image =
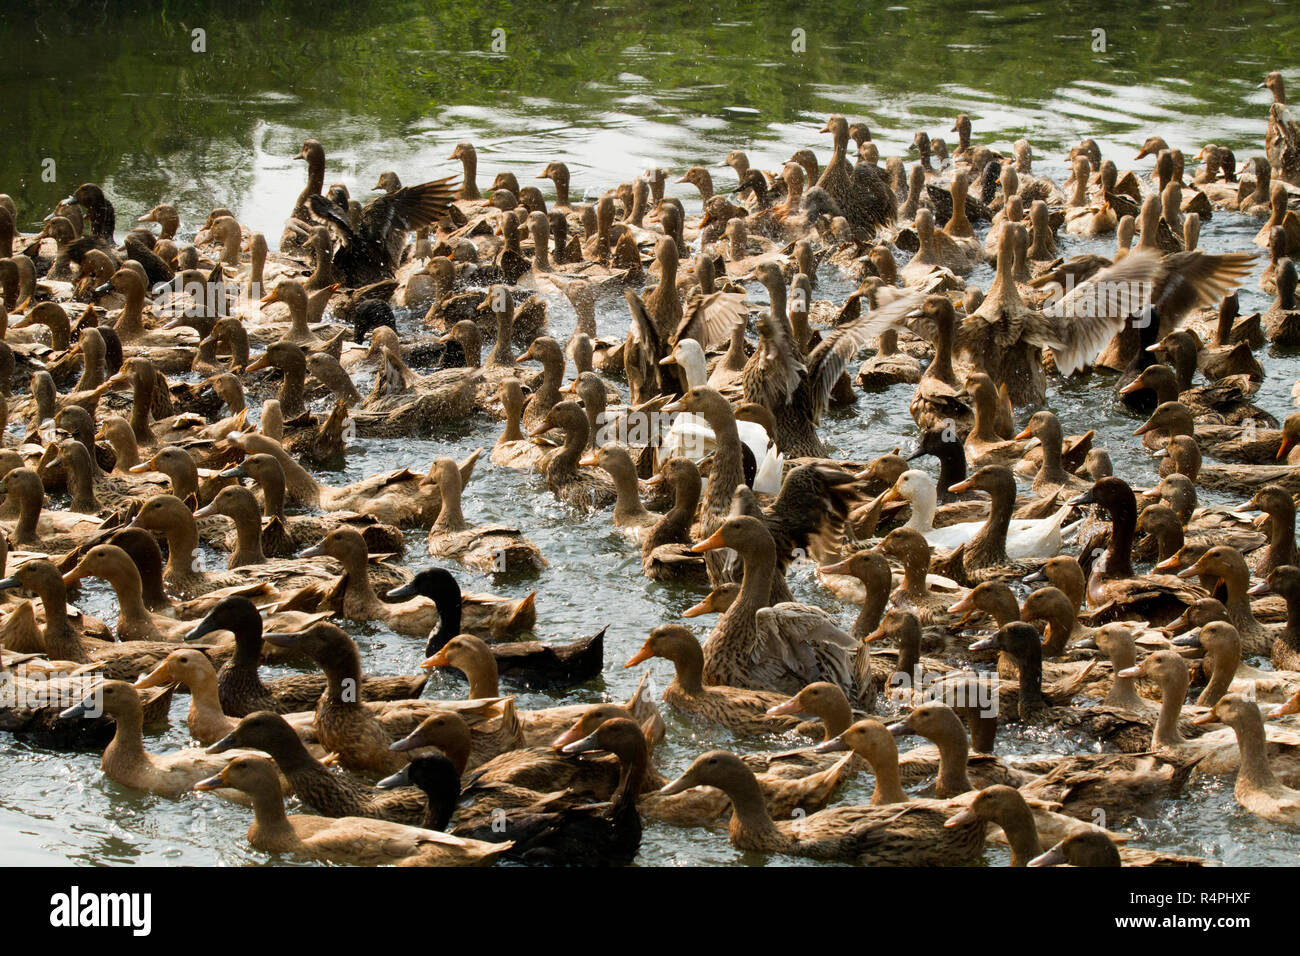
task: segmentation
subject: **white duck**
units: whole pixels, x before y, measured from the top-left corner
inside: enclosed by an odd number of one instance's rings
[[[658,451],[658,465],[675,456],[687,457],[697,463],[716,449],[715,435],[703,417],[690,413],[681,413],[675,418]],[[736,423],[740,440],[750,448],[758,465],[753,490],[760,493],[774,494],[779,492],[784,460],[762,424],[738,419]],[[687,389],[708,385],[707,364],[703,348],[696,339],[684,338],[677,343],[671,354],[662,360],[661,364],[676,364],[683,370]]]
[[[948,550],[955,549],[969,540],[985,525],[984,521],[954,523],[940,528],[932,527],[937,505],[937,491],[934,479],[924,471],[913,469],[905,472],[897,479],[892,489],[892,496],[906,499],[911,504],[911,515],[905,526],[920,532],[931,546]],[[1056,556],[1062,546],[1062,525],[1072,506],[1065,505],[1050,517],[1041,519],[1012,519],[1008,528],[1006,544],[1007,558],[1013,561],[1029,558]]]

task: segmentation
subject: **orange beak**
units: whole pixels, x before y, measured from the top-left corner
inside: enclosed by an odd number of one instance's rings
[[[694,553],[703,553],[708,551],[722,549],[728,547],[723,538],[721,529],[705,540],[694,545],[689,549]]]
[[[648,640],[644,646],[630,659],[624,665],[625,668],[630,668],[646,661],[656,656],[650,646]]]
[[[451,666],[444,647],[431,657],[421,662],[420,669],[430,670],[442,666]]]
[[[1015,436],[1015,440],[1022,440],[1029,439],[1031,437],[1031,428],[1027,425],[1022,431]]]
[[[1175,554],[1167,559],[1154,565],[1154,569],[1159,570],[1175,570],[1182,566],[1178,555]]]
[[[1295,446],[1295,439],[1284,433],[1276,458],[1278,460],[1283,460],[1291,448]]]

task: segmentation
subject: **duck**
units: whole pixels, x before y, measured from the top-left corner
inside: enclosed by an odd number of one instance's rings
[[[461,511],[461,481],[458,465],[453,459],[444,457],[434,460],[428,480],[437,485],[442,501],[441,509],[426,539],[426,548],[433,558],[454,558],[474,570],[496,573],[525,573],[538,571],[548,565],[539,548],[529,540],[517,529],[502,525],[469,527]]]
[[[601,468],[610,476],[614,484],[616,493],[613,515],[613,525],[638,542],[661,517],[647,510],[641,500],[635,464],[626,450],[618,445],[609,442],[586,455],[578,463],[583,466]]]
[[[473,412],[478,389],[483,380],[483,369],[470,367],[441,369],[427,376],[418,375],[409,368],[400,354],[386,345],[380,349],[380,365],[371,391],[353,413],[358,435],[397,438],[464,420]]]
[[[421,664],[422,669],[429,670],[440,667],[458,669],[468,680],[468,700],[499,699],[499,672],[492,648],[477,637],[463,633],[450,639],[440,649]],[[521,727],[525,746],[540,746],[551,742],[585,712],[585,705],[569,705],[533,711],[515,711]],[[642,705],[639,689],[626,708],[633,716],[643,720],[655,714],[654,708]]]
[[[491,649],[501,676],[538,687],[566,686],[588,680],[602,670],[605,627],[594,633],[566,644],[552,645],[537,641],[515,641],[505,644],[492,644]],[[426,568],[417,573],[411,581],[385,595],[390,600],[412,599],[418,596],[433,600],[438,613],[438,629],[429,635],[425,647],[426,655],[432,656],[454,637],[462,633],[463,595],[454,577],[443,568]],[[498,638],[517,629],[531,630],[536,622],[535,591],[520,601],[499,601],[487,621],[487,634]]]
[[[658,472],[646,483],[654,487],[665,483],[673,492],[673,505],[644,532],[641,542],[642,570],[649,579],[659,581],[687,581],[703,583],[708,580],[704,561],[690,550],[690,533],[700,501],[702,485],[698,467],[690,458],[673,457],[665,461]]]
[[[207,748],[210,754],[227,754],[233,749],[265,752],[274,762],[277,770],[289,783],[292,793],[308,807],[325,817],[366,817],[414,826],[421,825],[427,814],[428,802],[421,791],[411,786],[377,790],[351,776],[332,772],[305,743],[295,728],[280,714],[265,710],[253,712],[236,721],[231,721],[231,729]]]
[[[785,603],[771,607],[772,578],[776,567],[775,541],[762,521],[749,515],[739,515],[725,520],[712,535],[692,547],[696,554],[729,546],[742,556],[743,569],[740,593],[710,634],[703,647],[704,665],[702,678],[707,684],[759,689],[777,689],[792,693],[820,679],[839,684],[851,700],[870,692],[856,680],[852,661],[859,645],[823,615],[801,613],[805,606]]]
[[[911,505],[912,513],[905,526],[921,533],[932,546],[952,550],[969,541],[987,524],[982,521],[950,523],[938,528],[933,526],[938,509],[936,484],[928,474],[916,469],[909,469],[895,482],[885,500],[895,497],[906,499]],[[1062,515],[1060,508],[1051,519],[1014,519],[1009,522],[1006,537],[1007,556],[1012,560],[1050,555],[1060,548],[1059,536]],[[1056,528],[1057,538],[1053,539],[1051,528]]]
[[[1191,720],[1180,717],[1190,680],[1187,662],[1175,649],[1166,649],[1150,654],[1138,665],[1120,673],[1126,676],[1152,678],[1159,684],[1161,693],[1160,716],[1149,742],[1149,749],[1160,752],[1169,751],[1198,761],[1194,773],[1210,775],[1236,772],[1243,764],[1243,755],[1233,730],[1227,727],[1203,733],[1209,721],[1195,722],[1213,711],[1203,711]],[[1295,783],[1300,774],[1296,765],[1300,757],[1300,737],[1291,729],[1272,721],[1264,726],[1267,749],[1274,762],[1274,772],[1282,776],[1287,785]],[[1184,734],[1184,729],[1193,733],[1190,737]],[[1225,699],[1240,695],[1228,694]]]
[[[251,755],[232,759],[216,774],[195,782],[192,789],[203,791],[235,789],[248,795],[254,807],[254,822],[247,833],[250,844],[256,849],[337,863],[410,866],[457,866],[488,865],[512,847],[511,841],[485,843],[388,821],[361,817],[334,818],[285,813],[282,793],[276,792],[276,765],[266,757]]]
[[[999,465],[990,465],[982,467],[961,483],[951,486],[949,490],[955,493],[978,490],[988,493],[991,499],[989,517],[980,529],[965,542],[961,563],[965,573],[973,579],[982,579],[991,574],[997,575],[1011,561],[1039,557],[1049,557],[1059,553],[1061,546],[1061,528],[1073,506],[1066,503],[1049,518],[1031,519],[1033,523],[1020,530],[1014,539],[1010,534],[1011,514],[1015,499],[1015,482],[1010,469]],[[1012,547],[1021,557],[1011,557]]]
[[[1096,612],[1105,606],[1117,616],[1136,615],[1154,625],[1166,623],[1181,614],[1183,607],[1204,594],[1199,588],[1188,587],[1180,578],[1159,574],[1136,576],[1132,564],[1132,548],[1137,519],[1136,497],[1128,484],[1112,475],[1096,480],[1090,490],[1070,500],[1072,505],[1097,504],[1112,517],[1110,539],[1105,552],[1093,562],[1087,581],[1087,605]]]
[[[143,729],[143,711],[140,694],[131,684],[122,681],[106,680],[96,686],[88,696],[59,715],[64,719],[98,716],[102,713],[113,717],[116,727],[113,738],[102,754],[100,767],[107,778],[129,788],[172,798],[178,797],[191,790],[197,783],[225,765],[227,759],[208,754],[201,748],[187,748],[162,755],[152,754],[144,750]],[[281,785],[272,768],[270,783],[278,793]]]
[[[1249,596],[1250,572],[1240,551],[1229,545],[1216,545],[1203,553],[1196,562],[1178,572],[1180,578],[1199,578],[1210,574],[1219,581],[1226,592],[1224,604],[1230,620],[1239,631],[1243,644],[1243,652],[1251,655],[1270,654],[1275,630],[1262,624],[1255,617]]]
[[[840,806],[803,815],[796,821],[773,821],[766,808],[754,774],[735,754],[717,750],[698,755],[683,774],[665,786],[660,793],[673,794],[696,786],[712,786],[723,790],[731,800],[733,812],[729,828],[730,840],[738,849],[768,853],[779,852],[825,860],[843,860],[874,865],[920,865],[972,860],[983,848],[983,829],[975,824],[945,828],[949,813],[930,803],[901,811],[892,806]]]
[[[1265,724],[1257,703],[1245,696],[1233,693],[1224,695],[1208,712],[1195,719],[1197,724],[1224,723],[1231,728],[1236,737],[1240,754],[1240,762],[1234,785],[1234,797],[1239,805],[1261,819],[1290,828],[1300,827],[1300,791],[1286,786],[1279,782],[1269,763]]]
[[[526,436],[521,428],[524,403],[523,385],[517,378],[510,378],[502,382],[498,389],[498,394],[506,415],[506,422],[491,452],[491,462],[498,466],[543,472],[545,463],[554,448],[540,444]]]
[[[1300,570],[1294,565],[1281,565],[1272,569],[1261,583],[1250,589],[1249,594],[1256,595],[1266,591],[1282,595],[1287,605],[1287,621],[1274,638],[1269,655],[1274,667],[1284,671],[1300,671]]]
[[[291,714],[311,709],[328,686],[324,674],[292,674],[262,680],[258,670],[264,654],[264,627],[262,614],[249,598],[236,594],[223,597],[183,638],[191,645],[210,635],[229,632],[234,638],[234,653],[220,665],[216,677],[217,694],[221,711],[230,718],[238,719],[256,711],[265,710],[280,714]],[[359,688],[365,699],[373,701],[399,700],[419,697],[427,681],[427,674],[364,677]],[[313,619],[278,613],[267,616],[267,624],[276,629],[290,629]]]
[[[630,668],[654,658],[664,658],[674,663],[675,675],[662,697],[675,709],[701,722],[718,725],[740,735],[781,734],[795,730],[801,722],[795,717],[770,713],[771,709],[787,702],[788,696],[775,692],[716,685],[706,686],[702,681],[704,655],[697,638],[682,625],[668,624],[655,627],[640,649],[623,666]]]
[[[185,723],[192,737],[204,746],[211,745],[231,732],[237,722],[222,711],[217,688],[217,672],[210,659],[198,648],[180,648],[172,652],[150,671],[137,678],[134,685],[137,689],[165,686],[172,683],[184,685],[189,691],[191,699]]]
[[[585,413],[576,402],[562,401],[552,406],[539,423],[529,433],[529,437],[536,437],[557,428],[564,430],[564,444],[546,463],[546,480],[548,489],[560,500],[573,507],[585,510],[604,508],[616,503],[617,497],[613,481],[607,474],[578,468],[587,443],[589,427]]]
[[[262,434],[245,432],[226,435],[226,440],[244,455],[263,453],[274,455],[285,473],[288,502],[308,508],[335,511],[345,510],[368,515],[381,523],[401,527],[430,527],[437,516],[442,501],[435,486],[421,481],[421,476],[405,468],[382,472],[346,486],[329,486],[321,484],[287,452],[279,441]],[[482,449],[475,449],[460,464],[462,487],[469,481]]]

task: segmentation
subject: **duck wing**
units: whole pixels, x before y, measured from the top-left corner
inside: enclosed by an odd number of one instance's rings
[[[758,611],[756,615],[756,639],[751,654],[753,665],[750,673],[756,685],[795,693],[810,682],[829,681],[843,688],[852,701],[855,696],[852,662],[858,646],[857,642],[840,628],[830,616],[819,608],[792,602],[784,602]]]
[[[885,331],[897,327],[921,303],[921,295],[907,294],[898,297],[874,310],[832,329],[810,353],[807,362],[807,376],[810,390],[812,420],[818,421],[826,408],[835,385],[849,363],[859,351]]]
[[[729,343],[732,332],[736,325],[746,322],[749,315],[745,306],[746,297],[744,293],[718,292],[706,294],[696,291],[687,298],[683,319],[671,338],[671,345],[684,337],[695,337],[706,350],[717,349]]]

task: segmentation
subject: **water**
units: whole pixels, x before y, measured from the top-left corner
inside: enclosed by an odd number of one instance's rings
[[[1023,136],[1034,145],[1037,173],[1065,179],[1064,151],[1087,134],[1123,169],[1150,170],[1151,160],[1129,161],[1147,135],[1159,134],[1191,156],[1210,140],[1234,148],[1240,161],[1261,151],[1269,95],[1253,88],[1300,38],[1300,8],[1285,2],[1130,4],[1068,1],[1048,12],[1027,4],[989,8],[924,0],[869,11],[854,2],[777,3],[476,3],[383,2],[334,5],[234,2],[212,9],[199,3],[119,4],[1,14],[0,188],[14,196],[25,232],[81,181],[100,182],[117,206],[119,230],[161,200],[179,206],[187,238],[214,205],[225,205],[274,244],[303,181],[303,167],[290,159],[309,135],[327,148],[327,182],[342,181],[362,197],[386,168],[412,183],[460,171],[445,159],[458,140],[477,144],[481,187],[503,168],[527,179],[554,158],[570,164],[575,198],[592,197],[650,166],[709,165],[719,189],[735,184],[721,160],[731,148],[744,147],[754,165],[771,169],[804,145],[827,157],[830,138],[818,133],[830,111],[868,121],[882,155],[902,154],[919,128],[944,137],[959,110],[973,117],[975,140],[1003,150]],[[170,800],[132,793],[101,777],[97,754],[50,752],[6,738],[0,740],[0,862],[30,864],[238,864],[268,861],[246,844],[247,811],[207,796]],[[635,550],[610,526],[609,513],[575,516],[545,493],[540,478],[482,463],[466,495],[467,519],[516,523],[543,549],[551,567],[534,580],[461,576],[465,588],[521,596],[537,586],[540,637],[569,639],[609,623],[604,677],[560,695],[522,694],[522,708],[628,697],[640,672],[621,668],[655,624],[675,620],[699,595],[643,579]],[[1151,817],[1117,821],[1142,844],[1251,865],[1293,863],[1300,841],[1239,810],[1225,779],[1199,781]],[[1048,398],[1070,432],[1094,426],[1122,476],[1139,487],[1152,483],[1153,463],[1128,435],[1136,422],[1117,406],[1105,378],[1054,385]],[[827,417],[822,433],[846,457],[867,458],[915,440],[905,385]],[[484,418],[430,441],[361,441],[335,485],[402,464],[423,470],[434,456],[491,447],[499,426]],[[788,863],[737,853],[722,832],[649,825],[638,862],[655,865]],[[374,626],[349,626],[371,672],[413,672],[422,643]],[[734,745],[729,737],[666,712],[669,738],[657,757],[665,774],[679,772],[701,750]],[[1294,359],[1270,354],[1259,403],[1283,418],[1297,372]],[[1246,248],[1259,223],[1218,214],[1203,230],[1202,245],[1212,251]],[[1050,735],[1009,728],[999,734],[999,750],[1040,753],[1061,743]],[[817,587],[806,567],[790,575],[796,597],[853,616]],[[188,745],[179,696],[169,732],[146,739],[156,753]],[[116,614],[106,588],[92,582],[79,603],[111,621]],[[626,307],[616,298],[599,309],[601,333],[625,329]],[[574,318],[566,302],[551,302],[552,335],[567,339]],[[816,295],[842,301],[849,284],[824,268]],[[462,697],[464,681],[435,674],[427,695]],[[406,564],[425,565],[423,534],[409,535]],[[1267,306],[1252,277],[1242,294],[1244,312]],[[1112,247],[1067,237],[1066,254]],[[842,798],[865,800],[872,784],[864,776]],[[670,664],[650,664],[658,688],[671,679]],[[697,214],[694,190],[670,187]],[[1105,30],[1106,51],[1093,53],[1094,29]],[[806,52],[791,52],[795,30],[804,30]],[[490,49],[496,28],[504,29],[505,52]],[[1005,852],[990,849],[988,862],[1005,864]],[[702,637],[710,620],[690,622]],[[196,28],[207,51],[194,52]]]

